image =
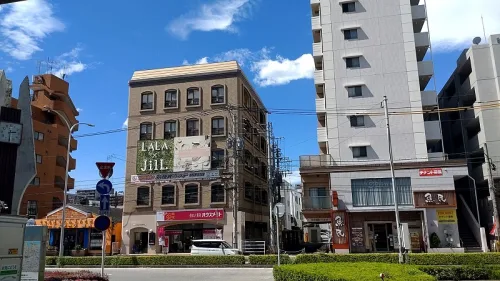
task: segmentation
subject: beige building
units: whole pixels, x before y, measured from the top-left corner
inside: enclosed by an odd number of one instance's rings
[[[267,173],[266,111],[262,102],[236,61],[140,71],[135,71],[129,83],[129,102],[126,179],[124,205],[122,253],[158,253],[167,248],[169,252],[189,252],[190,239],[221,238],[231,244],[233,239],[232,187],[236,187],[238,191],[237,234],[237,245],[241,249],[243,239],[266,240],[269,220]],[[235,156],[233,151],[239,151]]]

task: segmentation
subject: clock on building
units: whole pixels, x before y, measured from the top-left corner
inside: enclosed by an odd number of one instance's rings
[[[22,124],[0,121],[0,142],[18,144],[22,143],[21,142],[22,128]]]

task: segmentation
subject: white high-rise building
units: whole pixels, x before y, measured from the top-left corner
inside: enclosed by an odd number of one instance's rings
[[[314,75],[318,124],[317,134],[320,154],[311,156],[301,156],[301,173],[303,184],[303,211],[306,222],[331,223],[333,245],[337,252],[390,252],[399,249],[391,179],[386,121],[381,105],[385,96],[388,100],[397,192],[401,222],[408,224],[407,238],[411,243],[411,251],[426,251],[432,246],[442,248],[461,248],[457,223],[457,199],[455,193],[455,181],[468,175],[463,161],[447,161],[442,148],[442,137],[438,113],[431,111],[438,108],[436,92],[431,82],[434,72],[430,54],[430,41],[428,32],[423,31],[427,25],[426,5],[418,0],[311,0],[312,18],[313,52],[316,70]],[[441,239],[439,245],[431,245],[429,236],[434,233]]]

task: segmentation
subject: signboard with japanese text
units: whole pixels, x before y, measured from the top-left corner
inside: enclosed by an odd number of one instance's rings
[[[333,247],[336,249],[349,249],[348,232],[347,217],[346,212],[342,211],[334,211],[332,214],[332,237]]]
[[[455,192],[450,190],[451,191],[432,191],[414,192],[414,201],[415,207],[420,208],[441,208],[456,207],[457,205],[456,196]]]
[[[212,220],[224,220],[224,209],[200,209],[198,210],[195,209],[191,210],[186,210],[164,211],[157,211],[157,222],[182,221],[189,221]]]
[[[443,174],[442,168],[421,168],[423,169],[419,169],[419,176],[442,176]]]
[[[456,210],[454,209],[443,209],[441,210],[437,210],[436,212],[437,220],[439,224],[457,224],[457,219]]]
[[[145,175],[131,175],[131,183],[137,184],[152,183],[162,183],[178,181],[186,181],[209,180],[216,179],[220,178],[220,170],[207,170],[209,171],[186,172],[180,172],[164,173]]]

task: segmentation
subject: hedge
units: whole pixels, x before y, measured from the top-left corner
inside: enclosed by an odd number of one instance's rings
[[[46,271],[44,274],[44,281],[69,281],[73,280],[78,281],[107,281],[109,280],[107,276],[102,276],[99,274],[88,271],[78,271],[74,272],[62,271]]]
[[[116,266],[147,266],[176,265],[240,265],[245,264],[245,257],[241,255],[211,256],[179,256],[157,255],[155,256],[113,256],[105,258],[105,265]],[[57,258],[54,263],[54,259],[47,259],[47,263],[49,260],[54,265],[56,264],[62,266],[95,266],[101,264],[101,257],[64,257],[62,258]]]
[[[358,263],[332,263],[328,264],[322,263],[306,264],[275,266],[273,270],[274,281],[308,281],[312,280],[317,281],[367,281],[380,280],[380,274],[384,273],[386,280],[397,281],[434,281],[436,278],[421,271],[415,266],[409,265],[390,264],[384,263],[374,263],[360,262]]]
[[[465,254],[451,253],[421,253],[417,254],[409,254],[408,264],[421,265],[475,265],[500,264],[500,253],[469,253]],[[382,254],[305,254],[297,255],[295,262],[296,264],[309,263],[323,263],[346,262],[373,262],[394,263],[398,263],[398,253],[384,253]]]
[[[251,255],[248,257],[249,259],[250,264],[255,265],[276,265],[278,260],[277,255]],[[280,257],[280,264],[291,264],[292,262],[290,256],[285,254],[281,254]]]
[[[494,279],[492,275],[492,269],[482,267],[464,266],[421,266],[417,268],[426,273],[435,277],[439,280],[490,280]]]

